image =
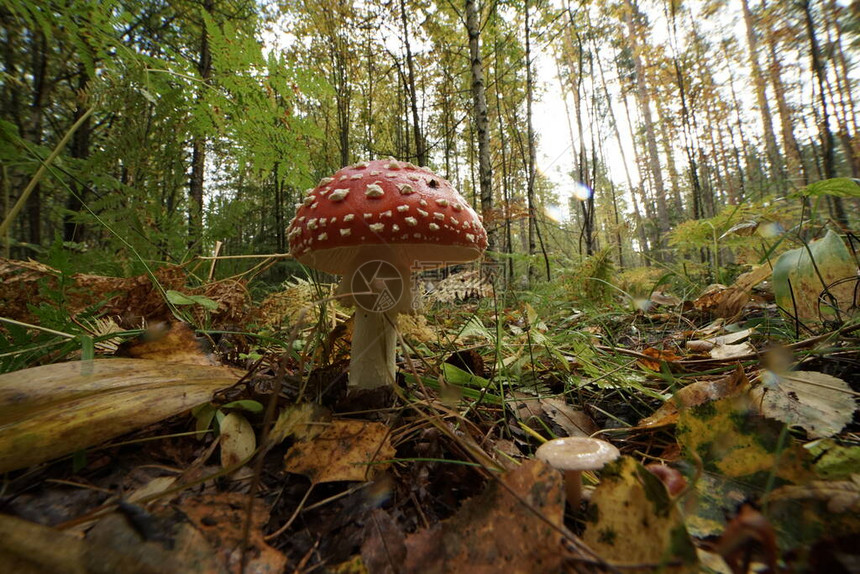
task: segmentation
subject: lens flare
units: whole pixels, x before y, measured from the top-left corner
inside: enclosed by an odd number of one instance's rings
[[[577,199],[581,201],[585,201],[589,199],[593,196],[593,190],[587,185],[581,182],[575,182],[573,185],[572,196]]]

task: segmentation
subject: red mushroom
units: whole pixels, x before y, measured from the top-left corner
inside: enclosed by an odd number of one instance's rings
[[[487,236],[479,217],[450,183],[427,168],[390,159],[365,162],[343,168],[308,191],[288,228],[291,254],[300,262],[310,267],[344,276],[339,289],[357,306],[349,378],[352,387],[369,388],[392,384],[394,380],[396,332],[393,325],[394,313],[412,311],[411,275],[413,271],[432,269],[478,259],[487,246]]]

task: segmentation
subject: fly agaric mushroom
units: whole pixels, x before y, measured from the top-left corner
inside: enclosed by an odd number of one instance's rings
[[[428,270],[451,264],[471,261],[480,257],[487,245],[487,235],[480,218],[450,183],[427,168],[389,159],[365,162],[343,168],[307,191],[288,229],[290,251],[298,261],[309,267],[344,276],[339,289],[356,308],[349,378],[350,386],[367,389],[393,384],[395,376],[395,353],[396,333],[393,322],[395,313],[412,311],[411,275],[413,270]]]
[[[598,470],[606,464],[618,458],[621,454],[616,447],[603,440],[587,437],[565,437],[550,440],[540,446],[535,452],[536,458],[559,470],[563,470],[566,489],[567,502],[573,510],[577,510],[581,501],[582,485],[581,475],[583,471]]]

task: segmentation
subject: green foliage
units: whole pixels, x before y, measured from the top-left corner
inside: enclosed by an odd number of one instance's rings
[[[611,256],[611,248],[605,248],[592,256],[585,258],[569,272],[565,274],[564,283],[568,298],[597,306],[605,305],[611,301],[613,296],[617,291],[613,286],[613,281],[615,268]]]

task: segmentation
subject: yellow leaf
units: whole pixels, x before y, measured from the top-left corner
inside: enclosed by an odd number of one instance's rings
[[[177,364],[146,360],[114,359],[72,362],[37,367],[0,375],[0,473],[33,465],[81,450],[180,413],[210,400],[215,392],[235,383],[242,373],[225,367]]]

